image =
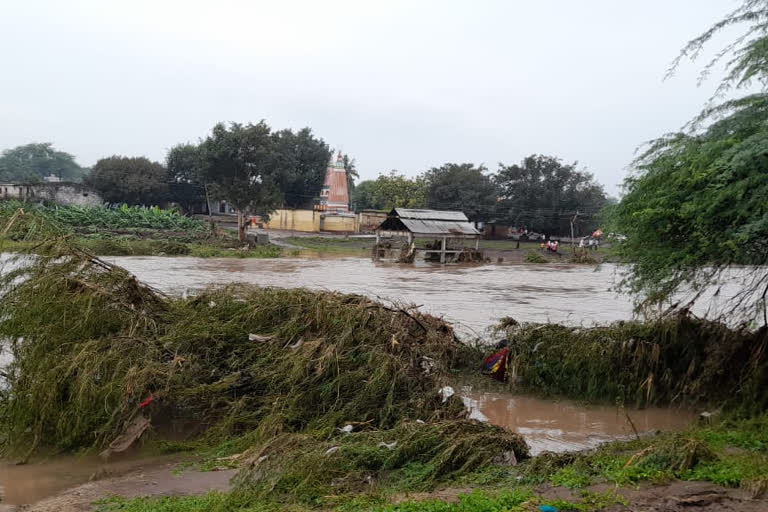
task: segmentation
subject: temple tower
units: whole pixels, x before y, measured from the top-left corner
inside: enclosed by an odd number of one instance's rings
[[[316,210],[340,213],[345,213],[349,212],[349,198],[346,171],[344,167],[342,155],[339,151],[335,161],[331,158],[326,171],[324,183],[320,195],[320,200]]]

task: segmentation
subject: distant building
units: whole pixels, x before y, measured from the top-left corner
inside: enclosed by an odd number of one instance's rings
[[[339,152],[335,162],[331,159],[326,170],[325,180],[320,195],[320,201],[315,210],[337,213],[349,213],[349,197],[346,171],[344,167],[343,160],[341,152]]]
[[[16,200],[24,202],[30,202],[65,205],[88,206],[103,206],[103,201],[97,191],[78,183],[58,182],[43,182],[30,184],[0,183],[0,200]]]

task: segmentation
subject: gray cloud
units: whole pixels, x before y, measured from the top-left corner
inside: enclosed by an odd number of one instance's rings
[[[448,161],[484,162],[493,169],[500,160],[510,164],[535,151],[581,162],[614,194],[639,143],[680,127],[704,105],[715,84],[696,89],[697,66],[685,65],[674,79],[662,83],[665,69],[684,43],[738,4],[729,0],[653,0],[629,3],[605,0],[529,2],[503,0],[379,2],[247,1],[194,2],[177,0],[127,2],[6,0],[0,13],[0,46],[4,70],[0,85],[0,149],[33,141],[51,141],[87,166],[110,154],[143,155],[162,161],[169,146],[203,136],[217,120],[254,121],[264,118],[275,128],[310,126],[329,143],[356,156],[363,179],[395,167],[409,175]]]

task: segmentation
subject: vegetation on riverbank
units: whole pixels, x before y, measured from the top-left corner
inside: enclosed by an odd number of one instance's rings
[[[173,210],[124,206],[120,208],[46,206],[9,201],[0,203],[0,252],[39,252],[44,245],[40,243],[52,237],[66,237],[71,245],[100,256],[184,256],[207,257],[267,258],[282,256],[281,248],[274,246],[259,246],[244,249],[233,233],[223,232],[211,233],[207,223],[184,216]]]
[[[749,496],[759,497],[768,490],[768,416],[763,415],[750,419],[729,419],[700,424],[682,432],[668,433],[633,440],[612,442],[587,452],[558,454],[543,454],[513,466],[490,464],[479,465],[470,471],[427,483],[418,478],[425,465],[414,460],[383,478],[373,478],[357,489],[347,487],[352,481],[342,477],[382,459],[398,460],[397,452],[373,447],[359,450],[360,439],[354,435],[342,439],[339,450],[327,456],[319,450],[335,445],[329,441],[316,448],[317,452],[301,453],[301,441],[295,444],[297,459],[287,458],[292,472],[273,474],[268,470],[259,476],[283,492],[265,495],[238,480],[232,493],[214,493],[201,497],[113,499],[100,504],[103,511],[166,511],[171,512],[281,510],[306,511],[332,507],[349,512],[372,510],[382,512],[461,512],[535,511],[541,505],[553,506],[562,511],[599,511],[619,504],[628,505],[643,493],[636,488],[638,484],[664,485],[677,480],[707,482],[728,488],[740,488]],[[726,497],[707,493],[698,504]],[[254,469],[246,466],[240,476],[254,475]],[[393,431],[386,440],[391,441],[404,434]],[[318,467],[330,467],[331,475],[319,473]],[[408,499],[404,492],[426,491]],[[418,426],[404,425],[405,432]],[[436,487],[446,491],[430,493]],[[374,435],[371,444],[381,438]],[[328,480],[336,483],[326,488]],[[272,459],[278,465],[281,458]],[[369,470],[370,475],[381,475]]]
[[[540,392],[598,401],[616,401],[637,407],[662,404],[691,405],[713,407],[753,414],[768,410],[768,397],[764,392],[768,384],[768,330],[732,329],[721,323],[699,319],[687,314],[680,314],[646,322],[621,322],[608,326],[589,328],[575,328],[552,324],[518,324],[508,319],[502,322],[501,330],[510,340],[510,371],[514,384],[532,388]]]

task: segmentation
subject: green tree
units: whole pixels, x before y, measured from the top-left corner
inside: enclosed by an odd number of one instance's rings
[[[105,201],[112,203],[125,203],[131,205],[157,205],[167,200],[167,170],[162,164],[151,161],[144,157],[134,157],[112,156],[98,161],[84,181],[89,186],[97,190]]]
[[[533,231],[548,234],[566,234],[570,232],[570,220],[576,216],[580,234],[591,232],[597,227],[597,215],[607,200],[601,185],[596,182],[591,174],[577,169],[577,163],[565,164],[558,158],[541,155],[531,155],[518,164],[507,166],[500,164],[498,172],[494,178],[500,193],[500,199],[497,205],[497,219],[511,225],[525,227]]]
[[[240,241],[246,241],[247,215],[252,214],[267,216],[283,203],[283,194],[280,187],[283,169],[289,168],[291,164],[290,158],[277,150],[275,140],[270,127],[262,120],[257,125],[232,123],[228,126],[222,123],[216,125],[209,136],[201,143],[202,157],[200,175],[203,182],[210,184],[212,196],[229,202],[237,211]]]
[[[356,186],[355,180],[359,178],[359,174],[356,167],[356,163],[355,159],[350,157],[348,154],[343,154],[343,164],[346,172],[348,188],[348,192],[350,193],[350,198]]]
[[[447,163],[440,167],[431,169],[424,174],[424,178],[426,185],[426,204],[428,208],[443,210],[461,210],[473,221],[489,221],[494,215],[496,202],[499,196],[497,187],[488,175],[484,166],[477,166],[467,163],[461,164]]]
[[[727,74],[718,87],[718,94],[759,84],[760,91],[707,108],[681,132],[665,136],[649,144],[634,163],[634,172],[625,182],[625,195],[613,211],[614,227],[628,238],[620,247],[620,254],[631,266],[631,272],[623,284],[638,295],[638,306],[653,305],[672,300],[682,290],[692,291],[691,302],[695,301],[706,288],[723,282],[725,273],[738,265],[749,265],[739,269],[746,281],[734,298],[730,299],[728,313],[741,312],[753,319],[760,313],[767,324],[765,300],[768,292],[768,201],[768,122],[768,1],[749,0],[685,47],[675,66],[684,58],[696,56],[703,46],[726,27],[743,26],[744,34],[718,54],[718,59],[726,58]]]
[[[423,178],[419,177],[411,180],[396,170],[392,170],[386,174],[380,174],[377,179],[364,181],[357,185],[352,195],[352,203],[356,209],[366,209],[389,210],[396,207],[415,208],[423,208],[425,204],[425,186]]]
[[[292,208],[312,208],[315,198],[319,197],[320,190],[324,181],[325,173],[331,154],[328,146],[322,138],[316,138],[310,128],[306,127],[297,132],[287,129],[274,133],[273,137],[276,153],[280,155],[280,159],[282,163],[280,185],[284,198],[285,205]]]
[[[53,175],[65,181],[80,181],[86,171],[75,162],[74,158],[71,154],[56,150],[51,143],[32,143],[3,151],[0,157],[0,182],[37,182],[48,176]]]
[[[186,212],[193,212],[196,205],[206,203],[205,184],[200,181],[201,174],[202,154],[198,145],[186,143],[188,144],[179,144],[171,148],[166,157],[168,189],[168,199],[176,203]]]

